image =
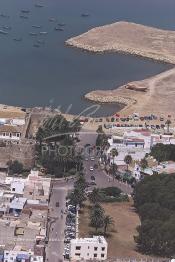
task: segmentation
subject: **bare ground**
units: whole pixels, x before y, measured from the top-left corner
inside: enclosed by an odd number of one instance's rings
[[[134,112],[137,112],[143,115],[151,113],[154,113],[158,115],[163,115],[167,116],[167,114],[172,114],[170,115],[175,116],[175,68],[172,69],[155,76],[144,80],[138,81],[131,84],[139,88],[140,87],[146,87],[146,92],[132,90],[128,89],[126,85],[114,90],[104,90],[106,91],[101,90],[93,91],[84,96],[88,99],[93,100],[91,101],[105,102],[112,101],[109,99],[113,99],[113,102],[120,102],[120,99],[123,98],[126,100],[126,105],[127,105],[124,109],[120,110],[123,115],[128,115]]]
[[[133,236],[136,235],[136,228],[140,223],[139,217],[134,211],[132,205],[132,201],[128,203],[113,203],[103,204],[103,208],[105,209],[106,214],[109,214],[115,220],[115,225],[112,229],[110,233],[111,236],[107,238],[108,244],[108,258],[119,258],[148,259],[151,257],[143,255],[136,251],[136,245]],[[80,237],[84,237],[89,235],[89,231],[92,235],[93,229],[89,225],[89,210],[86,204],[84,211],[80,216]]]
[[[67,40],[66,44],[93,52],[105,52],[107,51],[127,53],[170,63],[175,64],[175,31],[163,30],[146,26],[133,23],[123,22],[118,22],[112,24],[94,28],[87,32],[79,36]],[[136,112],[144,114],[154,113],[160,115],[165,115],[170,114],[175,116],[175,69],[170,70],[145,80],[130,83],[118,88],[118,89],[102,91],[104,90],[93,91],[85,95],[85,98],[94,102],[105,103],[109,103],[114,102],[124,104],[127,106],[119,112],[122,114],[127,115]]]

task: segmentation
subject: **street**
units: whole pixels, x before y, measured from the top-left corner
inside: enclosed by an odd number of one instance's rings
[[[95,181],[97,185],[99,188],[115,186],[119,188],[125,193],[130,194],[132,193],[132,189],[128,184],[124,183],[112,178],[111,176],[107,175],[105,171],[98,168],[99,169],[94,169],[94,171],[90,171],[90,167],[94,167],[95,164],[98,164],[99,158],[94,156],[93,152],[90,154],[87,153],[87,148],[86,148],[84,153],[85,157],[85,159],[89,159],[83,161],[84,171],[87,182],[92,182],[91,179],[91,175],[95,176]],[[78,144],[81,148],[85,146],[86,144],[90,144],[91,146],[95,146],[96,144],[97,133],[95,132],[91,132],[91,133],[87,131],[83,132],[79,135],[80,142]],[[91,160],[91,156],[94,157],[94,160]]]
[[[64,243],[64,238],[65,220],[66,216],[65,214],[61,214],[61,210],[65,210],[66,206],[66,198],[68,191],[68,190],[72,188],[73,184],[69,182],[66,182],[62,180],[63,181],[57,181],[53,182],[53,184],[49,206],[49,224],[48,228],[49,232],[49,240],[48,244],[46,248],[46,261],[51,262],[56,262],[63,261]],[[59,202],[59,207],[55,207],[57,202]]]
[[[51,190],[51,196],[49,206],[49,215],[48,232],[48,236],[49,240],[46,249],[46,262],[58,262],[64,261],[63,255],[64,251],[64,235],[65,223],[66,215],[61,213],[66,210],[66,197],[69,190],[73,189],[74,179],[70,179],[66,182],[63,178],[62,180],[53,180],[53,186]],[[112,177],[107,175],[105,171],[100,169],[99,166],[96,170],[94,167],[95,163],[97,166],[100,157],[95,157],[92,152],[89,156],[86,152],[83,162],[84,170],[85,177],[87,182],[92,182],[91,176],[95,177],[96,188],[97,187],[101,188],[115,186],[121,189],[124,193],[131,194],[132,190],[130,186],[126,184],[113,179]],[[77,145],[77,148],[84,148],[85,144],[89,144],[95,147],[97,134],[93,133],[84,132],[79,135],[80,141]],[[88,190],[92,190],[94,186],[90,186]],[[90,167],[93,167],[93,171],[90,171]]]

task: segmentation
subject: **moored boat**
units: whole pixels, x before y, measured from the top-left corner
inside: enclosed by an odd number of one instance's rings
[[[24,9],[21,10],[22,13],[26,13],[26,14],[30,13],[30,10]]]
[[[64,29],[59,27],[58,27],[53,28],[57,31],[64,31]]]
[[[42,27],[39,25],[32,25],[32,27],[38,29]]]
[[[41,8],[44,7],[43,5],[39,4],[35,4],[35,7]]]
[[[11,30],[11,26],[10,26],[5,25],[1,27],[5,30]]]
[[[37,33],[31,32],[29,32],[29,35],[33,36],[37,36]]]
[[[33,44],[33,47],[39,48],[41,46],[38,44]]]
[[[9,33],[7,31],[1,30],[0,29],[0,34],[7,35]]]
[[[20,18],[24,19],[28,19],[29,17],[24,15],[20,15]]]
[[[45,31],[42,31],[38,33],[41,35],[47,35],[49,33]]]
[[[88,13],[82,13],[81,16],[84,17],[89,17],[91,15]]]
[[[56,18],[49,18],[49,21],[52,22],[56,22]]]
[[[18,42],[22,41],[22,40],[21,36],[20,38],[13,38],[13,40]]]
[[[62,27],[66,25],[65,23],[57,23],[59,24],[57,25]]]

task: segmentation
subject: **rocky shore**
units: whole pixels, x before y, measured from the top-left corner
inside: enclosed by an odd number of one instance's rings
[[[134,55],[159,61],[168,63],[175,64],[175,48],[174,44],[175,40],[175,31],[171,31],[163,30],[146,26],[133,23],[123,22],[117,22],[112,24],[94,28],[83,34],[69,39],[66,42],[67,45],[82,49],[87,51],[94,52],[101,52],[99,53],[108,52],[117,52]]]
[[[108,92],[109,93],[104,95],[100,93],[103,91],[98,90],[97,91],[93,91],[89,93],[88,93],[83,97],[86,99],[92,102],[101,103],[118,103],[123,105],[128,106],[136,102],[136,100],[130,98],[114,95],[112,91],[108,91]]]
[[[145,115],[154,113],[159,115],[161,114],[166,116],[170,114],[175,117],[175,105],[174,101],[175,97],[175,90],[174,86],[175,80],[175,68],[167,71],[150,78],[140,81],[132,82],[117,88],[113,90],[97,90],[86,94],[85,98],[91,101],[98,103],[118,103],[126,105],[120,112],[120,114],[127,115],[137,112]]]

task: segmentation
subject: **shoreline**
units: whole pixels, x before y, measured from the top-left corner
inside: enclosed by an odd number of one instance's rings
[[[171,64],[175,64],[175,58],[174,53],[175,49],[173,47],[175,39],[175,31],[165,30],[160,29],[133,23],[121,21],[122,22],[118,22],[93,28],[86,32],[78,36],[72,37],[65,41],[65,44],[68,46],[78,48],[87,52],[100,53],[112,52],[121,53],[127,55],[127,54],[153,60],[159,62]],[[131,36],[134,35],[134,37]]]
[[[174,44],[175,40],[175,31],[165,30],[128,22],[121,21],[115,23],[94,28],[78,36],[73,37],[67,40],[65,44],[72,47],[78,48],[85,51],[94,53],[115,52],[132,55],[156,61],[156,62],[167,63],[175,65],[175,48]],[[170,114],[175,116],[175,107],[174,103],[175,95],[175,90],[174,86],[175,78],[175,66],[171,69],[163,72],[157,75],[138,81],[131,82],[112,90],[95,90],[85,94],[84,99],[88,100],[92,102],[110,104],[110,103],[123,104],[124,106],[121,110],[117,111],[121,114],[131,114],[135,112],[142,114],[157,114],[165,115]]]
[[[111,90],[97,90],[90,92],[85,95],[85,99],[95,102],[100,103],[119,103],[123,102],[125,106],[120,110],[118,112],[123,115],[130,114],[137,112],[143,114],[149,114],[153,113],[161,115],[166,115],[170,114],[175,116],[175,106],[174,102],[175,92],[174,86],[175,78],[175,68],[171,69],[146,79],[138,81],[128,83],[115,89]]]

